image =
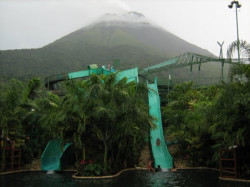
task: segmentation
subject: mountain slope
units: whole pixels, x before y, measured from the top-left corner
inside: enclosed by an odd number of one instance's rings
[[[0,72],[2,76],[7,79],[12,78],[30,78],[34,76],[43,77],[59,73],[74,71],[78,71],[82,69],[86,69],[87,65],[92,64],[105,65],[113,62],[114,59],[120,59],[119,69],[123,69],[138,66],[139,68],[158,63],[169,57],[172,57],[185,52],[193,52],[205,55],[213,55],[206,50],[200,48],[183,40],[155,25],[149,21],[140,13],[131,12],[120,16],[108,14],[100,20],[93,24],[78,30],[48,45],[38,49],[30,49],[16,50],[0,51]]]

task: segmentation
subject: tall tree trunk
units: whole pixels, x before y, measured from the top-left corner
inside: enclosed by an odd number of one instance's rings
[[[83,155],[82,159],[85,160],[86,158],[86,149],[84,143],[82,147]]]
[[[104,145],[104,171],[103,171],[105,175],[107,172],[107,159],[108,149],[106,141],[103,141]]]
[[[124,158],[124,168],[127,168],[127,161],[128,149],[129,151],[128,146],[129,146],[128,143],[128,139],[126,139],[126,150],[125,148],[126,152]]]
[[[1,156],[1,172],[4,172],[5,168],[5,157],[6,143],[6,137],[5,135],[2,141],[3,141],[2,153]]]

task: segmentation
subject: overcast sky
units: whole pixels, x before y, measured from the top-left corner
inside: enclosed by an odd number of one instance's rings
[[[120,13],[128,11],[136,11],[141,13],[152,21],[181,38],[200,47],[207,49],[216,55],[219,55],[219,46],[217,42],[225,41],[223,50],[225,54],[226,49],[230,42],[236,40],[236,27],[235,8],[229,10],[228,6],[232,0],[0,0],[0,50],[30,48],[38,48],[48,44],[70,33],[91,23],[106,13]],[[242,6],[238,11],[239,21],[239,38],[245,40],[250,43],[250,0],[238,0]]]

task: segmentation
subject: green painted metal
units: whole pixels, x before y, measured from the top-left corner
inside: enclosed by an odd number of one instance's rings
[[[92,69],[86,70],[75,72],[68,73],[69,80],[70,79],[74,79],[78,78],[87,77],[93,74],[102,74],[103,72],[103,68],[99,68],[95,69]]]
[[[139,73],[140,76],[145,77],[146,77],[146,74],[166,70],[178,68],[186,66],[190,66],[190,70],[192,69],[191,67],[196,64],[202,65],[200,64],[205,63],[214,62],[225,63],[229,63],[229,64],[238,62],[238,59],[225,59],[210,57],[193,53],[185,53],[178,56],[171,58],[170,59],[155,65],[142,69]],[[241,59],[242,62],[249,60],[247,59]]]
[[[73,79],[87,77],[93,74],[97,74],[98,75],[102,74],[107,75],[114,72],[108,70],[103,67],[102,68],[92,69],[86,70],[75,72],[68,73],[68,75],[69,79]],[[123,78],[126,77],[128,78],[128,82],[133,81],[139,82],[138,81],[138,69],[137,67],[132,69],[122,71],[117,73],[117,76],[118,80]],[[57,75],[55,79],[58,77],[61,77],[61,75]]]
[[[66,74],[62,74],[54,75],[50,76],[45,79],[45,87],[49,88],[49,89],[51,88],[53,84],[66,80],[81,78],[88,77],[94,74],[100,75],[101,74],[107,75],[115,72],[115,68],[114,70],[113,67],[110,67],[110,70],[105,67],[104,66],[100,68],[96,68],[97,67],[98,66],[92,66],[87,68],[89,69],[87,70],[86,70],[75,72],[71,72]],[[138,76],[138,69],[137,67],[132,69],[122,71],[117,73],[117,77],[120,79],[127,77],[129,82],[131,81],[135,81],[137,82],[139,81]],[[91,69],[91,68],[95,68],[97,69]]]
[[[87,66],[88,70],[93,69],[98,69],[98,65],[96,64],[92,64]]]
[[[177,62],[178,58],[179,57],[175,57],[173,58],[158,64],[142,69],[142,71],[140,71],[140,74],[145,74],[152,71],[159,70],[164,67],[171,65]]]
[[[150,115],[154,116],[157,120],[157,121],[153,122],[157,125],[157,129],[151,129],[150,133],[151,137],[151,142],[152,150],[154,158],[154,164],[157,168],[159,164],[163,170],[168,170],[172,168],[173,168],[173,159],[169,152],[164,138],[162,124],[160,106],[160,100],[158,92],[157,81],[157,79],[155,79],[155,83],[153,84],[148,84],[147,82],[148,89],[149,87],[149,92],[148,96],[150,109],[149,111]],[[157,145],[156,142],[158,138],[160,139],[161,143],[160,145]]]
[[[109,75],[111,72],[110,71],[106,69],[102,69],[102,74],[107,75]]]
[[[67,143],[64,145],[62,145],[62,140],[56,139],[49,141],[42,155],[41,160],[41,167],[43,171],[59,171],[62,169],[61,166],[61,158],[66,149],[73,143]]]
[[[138,75],[138,69],[137,67],[135,68],[126,70],[119,72],[118,71],[117,78],[119,80],[120,80],[125,77],[127,77],[127,82],[136,81],[134,82],[139,82]]]

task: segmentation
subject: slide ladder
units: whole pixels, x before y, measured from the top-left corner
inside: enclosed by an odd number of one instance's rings
[[[154,158],[154,164],[155,168],[157,168],[159,164],[163,171],[164,170],[168,170],[172,168],[173,168],[173,159],[169,152],[164,138],[162,124],[160,106],[160,98],[158,93],[157,80],[156,78],[154,84],[150,84],[146,83],[149,89],[149,94],[148,94],[150,110],[149,108],[149,114],[153,116],[158,120],[154,122],[157,126],[156,129],[151,129],[150,133],[151,137],[151,142],[152,150]],[[160,140],[160,145],[156,144],[158,137]]]

